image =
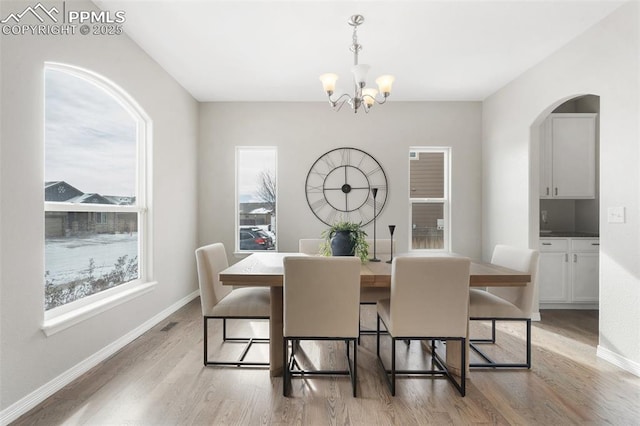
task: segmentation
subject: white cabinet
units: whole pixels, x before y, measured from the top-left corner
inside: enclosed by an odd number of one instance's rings
[[[568,259],[569,239],[540,239],[540,247],[538,279],[539,297],[540,302],[561,303],[569,302],[569,264]]]
[[[571,268],[572,272],[571,277],[572,302],[597,302],[599,299],[599,240],[593,239],[571,239]]]
[[[563,113],[565,114],[550,114],[543,127],[543,135],[541,147],[540,190],[540,198],[586,199],[595,197],[596,167],[596,114],[577,113],[573,114]]]
[[[540,256],[538,277],[539,293],[539,300],[541,304],[563,304],[593,304],[598,302],[599,278],[599,239],[549,238],[542,238],[540,242]]]

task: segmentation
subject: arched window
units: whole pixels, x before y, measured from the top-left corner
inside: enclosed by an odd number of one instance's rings
[[[44,174],[45,268],[44,285],[46,318],[53,312],[66,312],[114,294],[115,289],[129,289],[149,280],[150,268],[147,246],[148,234],[146,146],[150,128],[150,120],[137,104],[121,89],[101,76],[78,68],[60,64],[47,63],[45,67],[45,167]]]

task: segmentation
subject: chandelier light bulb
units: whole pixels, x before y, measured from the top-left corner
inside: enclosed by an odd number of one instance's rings
[[[327,73],[323,74],[319,77],[322,83],[324,91],[328,93],[330,96],[335,90],[336,82],[338,78],[338,75],[333,73]]]
[[[376,83],[378,86],[380,92],[386,97],[391,93],[391,91],[392,85],[395,79],[395,77],[391,75],[384,75],[382,76],[381,76],[376,79]]]
[[[378,94],[378,90],[374,88],[365,88],[362,90],[362,94],[363,100],[368,108],[372,107],[374,105],[376,96]]]
[[[364,64],[359,64],[354,66],[350,69],[354,76],[355,83],[361,87],[364,87],[366,83],[366,77],[369,70],[371,66]]]

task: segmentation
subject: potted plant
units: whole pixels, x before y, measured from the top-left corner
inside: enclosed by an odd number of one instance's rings
[[[336,223],[326,230],[322,232],[322,236],[325,240],[321,246],[321,253],[326,256],[358,256],[364,264],[368,259],[368,251],[369,245],[365,238],[367,235],[363,228],[361,223],[342,221]]]

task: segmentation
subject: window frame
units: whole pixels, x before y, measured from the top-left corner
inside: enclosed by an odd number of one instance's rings
[[[276,182],[276,199],[275,203],[276,209],[276,229],[275,240],[273,241],[274,247],[273,251],[278,252],[278,218],[277,220],[278,202],[279,197],[278,194],[278,151],[277,146],[235,146],[235,168],[234,172],[235,180],[235,184],[234,195],[235,197],[234,242],[235,249],[233,254],[249,254],[259,252],[258,250],[244,250],[240,249],[240,227],[246,225],[240,225],[240,215],[239,186],[239,176],[240,152],[242,151],[259,150],[272,150],[274,153],[274,178]]]
[[[137,170],[136,175],[136,205],[79,204],[62,202],[43,201],[43,219],[47,212],[136,212],[138,220],[138,279],[134,280],[57,307],[44,311],[43,332],[48,336],[54,334],[97,314],[153,290],[157,283],[153,279],[153,262],[151,246],[152,238],[151,231],[152,227],[151,202],[152,186],[151,163],[152,121],[139,104],[125,91],[112,81],[92,71],[71,65],[53,62],[45,62],[43,70],[43,99],[45,94],[44,78],[48,70],[64,72],[86,81],[98,87],[111,96],[129,113],[136,123],[137,144],[136,151]],[[43,126],[45,122],[46,110],[43,110]],[[46,146],[46,141],[43,133],[43,150]],[[44,228],[43,230],[43,253],[44,251]]]
[[[451,214],[450,210],[451,198],[451,163],[452,151],[451,147],[441,146],[434,146],[430,147],[422,146],[413,146],[409,148],[408,169],[408,252],[426,253],[441,252],[450,252],[451,248]],[[410,162],[413,161],[412,156],[413,152],[418,155],[421,153],[442,153],[444,157],[443,160],[443,181],[443,198],[418,197],[411,198],[411,169]],[[426,248],[422,249],[414,249],[412,240],[413,230],[413,206],[417,204],[443,204],[443,219],[444,223],[443,238],[443,248],[433,249]]]

